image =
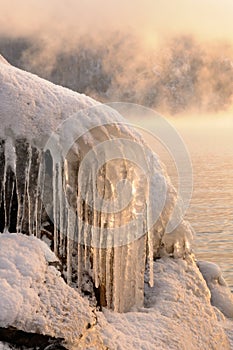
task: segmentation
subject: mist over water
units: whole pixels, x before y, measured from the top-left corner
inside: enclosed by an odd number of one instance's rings
[[[204,43],[191,36],[182,36],[172,37],[148,47],[140,36],[127,32],[118,32],[107,33],[101,38],[93,38],[88,34],[81,37],[70,43],[66,41],[61,45],[56,46],[49,42],[36,37],[22,37],[16,38],[0,36],[0,50],[9,62],[19,67],[37,74],[56,83],[67,87],[79,92],[87,94],[103,102],[119,101],[135,103],[155,109],[166,114],[177,115],[184,112],[195,113],[208,113],[228,110],[232,104],[233,88],[233,47],[229,44],[222,42],[214,45],[208,42]]]
[[[222,114],[217,117],[213,115],[196,121],[194,127],[191,119],[189,120],[180,119],[173,122],[188,147],[193,167],[193,193],[191,202],[186,214],[186,219],[190,221],[196,233],[194,245],[194,249],[197,259],[211,261],[216,263],[221,267],[225,279],[233,291],[233,262],[232,258],[233,246],[233,189],[232,185],[233,181],[233,141],[232,137],[233,125],[233,121],[232,114],[226,115]],[[172,179],[176,187],[177,185],[176,176],[177,178],[176,169],[166,155],[162,157],[167,167],[168,172]]]
[[[47,79],[93,97],[104,102],[120,101],[131,102],[157,109],[161,113],[177,115],[185,111],[194,113],[223,111],[231,107],[233,92],[233,46],[232,1],[224,0],[220,3],[207,0],[173,1],[166,0],[150,1],[122,1],[70,0],[65,2],[52,0],[48,2],[44,0],[23,0],[17,3],[3,0],[1,4],[0,33],[0,52],[14,65],[37,74]]]

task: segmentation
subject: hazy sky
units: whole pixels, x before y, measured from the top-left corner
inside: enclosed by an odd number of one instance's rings
[[[1,0],[0,32],[13,35],[39,33],[44,36],[49,35],[60,37],[63,39],[69,36],[74,36],[78,33],[86,31],[96,33],[103,30],[107,32],[112,29],[123,29],[126,27],[142,34],[149,43],[155,41],[159,38],[169,35],[173,36],[180,33],[190,34],[194,34],[204,39],[214,39],[223,38],[230,39],[233,43],[233,0],[227,0],[126,0],[22,0],[18,1],[12,0]]]

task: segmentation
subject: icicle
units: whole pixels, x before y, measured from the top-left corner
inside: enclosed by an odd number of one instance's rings
[[[1,208],[3,198],[4,188],[3,182],[4,182],[5,163],[5,142],[4,140],[0,140],[0,165],[1,163],[0,170],[0,206]]]
[[[83,263],[83,254],[82,243],[82,239],[84,232],[85,228],[84,227],[84,223],[83,219],[84,215],[84,208],[83,199],[79,197],[78,197],[77,201],[78,229],[78,248],[77,253],[78,257],[77,270],[77,279],[78,287],[81,288],[82,281]]]
[[[58,165],[58,170],[57,189],[58,193],[59,209],[59,216],[58,220],[59,234],[59,255],[64,256],[64,248],[65,244],[64,239],[64,233],[65,229],[64,225],[65,213],[65,205],[63,187],[63,168],[62,163],[61,161]]]
[[[146,260],[146,237],[144,234],[139,240],[135,241],[135,242],[137,246],[136,253],[137,259],[135,260],[135,264],[137,273],[135,277],[136,279],[135,294],[136,292],[135,299],[135,304],[140,307],[143,307],[144,301],[144,279]],[[135,254],[133,251],[132,253],[135,258]],[[152,271],[153,273],[153,268]]]
[[[71,284],[72,282],[72,257],[73,249],[75,238],[76,217],[76,216],[72,208],[69,208],[68,211],[68,220],[67,239],[67,280],[68,284]]]
[[[94,246],[92,246],[93,258],[93,276],[95,287],[98,288],[100,284],[100,280],[99,278],[101,266],[100,267],[99,261],[100,249],[98,247]],[[96,233],[94,233],[95,235],[98,234],[98,231],[101,235],[101,228],[99,231],[98,229],[94,231]],[[95,238],[96,240],[96,237]]]
[[[9,231],[10,225],[11,206],[12,206],[13,195],[15,183],[15,176],[10,166],[8,166],[6,170],[5,177],[5,189],[4,194],[5,214],[5,226],[4,231]]]
[[[99,275],[100,275],[99,254],[100,254],[99,243],[100,236],[101,232],[100,224],[100,213],[99,208],[96,208],[97,198],[99,197],[97,179],[98,164],[95,159],[91,167],[91,182],[89,185],[89,192],[91,189],[92,193],[92,197],[93,201],[92,205],[93,219],[93,224],[91,238],[91,244],[93,255],[93,278],[96,289],[97,288],[99,287],[100,283]]]
[[[92,232],[93,232],[92,227],[92,220],[93,218],[91,216],[92,212],[93,194],[91,188],[92,180],[91,176],[91,172],[90,170],[89,174],[86,174],[85,179],[83,185],[85,188],[85,192],[86,196],[85,201],[84,222],[85,226],[82,236],[82,243],[84,247],[84,257],[83,266],[86,272],[87,271],[89,270],[89,250],[91,242]]]
[[[153,233],[152,229],[149,229],[147,233],[147,238],[148,250],[148,254],[149,272],[149,283],[152,288],[154,284],[153,264],[153,257],[154,253],[153,240]],[[148,221],[150,224],[150,218],[147,219],[149,219]]]
[[[5,162],[4,183],[4,197],[5,219],[5,226],[4,231],[8,231],[10,227],[10,219],[12,202],[15,183],[15,176],[16,160],[15,147],[14,147],[12,139],[8,137],[5,143]]]
[[[77,176],[76,185],[77,192],[76,193],[76,200],[78,225],[77,238],[77,253],[78,257],[77,266],[77,281],[79,289],[81,289],[83,278],[83,273],[85,262],[83,256],[85,254],[84,250],[85,250],[84,244],[85,226],[85,202],[81,195],[82,191],[81,186],[86,186],[85,177],[82,177],[83,174],[79,173],[78,170],[79,172],[78,165],[76,171]]]
[[[121,312],[120,303],[120,291],[122,287],[121,280],[121,247],[114,247],[114,251],[113,268],[113,307],[114,311],[116,311]]]
[[[29,171],[28,186],[27,193],[28,191],[29,216],[29,233],[32,234],[36,234],[37,236],[37,223],[36,225],[37,217],[37,212],[36,208],[37,198],[38,185],[39,173],[39,169],[41,158],[41,153],[37,148],[32,146],[30,154],[31,154],[30,161]]]
[[[83,250],[84,252],[83,245],[79,244],[78,243],[78,248],[77,252],[78,256],[77,269],[77,282],[79,290],[81,290],[82,286],[83,279],[84,267],[84,257]]]
[[[148,256],[149,272],[149,283],[151,287],[154,285],[153,263],[154,248],[153,243],[153,233],[152,228],[153,226],[151,210],[153,210],[153,206],[151,209],[152,204],[150,200],[151,190],[153,193],[153,189],[151,187],[150,189],[151,184],[149,183],[149,200],[147,204],[148,211],[147,212],[147,228],[148,226],[147,237]]]
[[[113,282],[112,277],[113,256],[113,249],[111,248],[107,248],[106,251],[106,299],[107,307],[110,308],[112,307],[112,286]]]
[[[36,195],[35,210],[36,230],[36,236],[37,238],[41,238],[41,230],[42,218],[42,214],[43,204],[42,199],[44,195],[45,177],[45,155],[43,154],[41,154],[39,166],[38,177],[38,183],[36,189]]]
[[[74,246],[79,246],[78,241],[78,237],[80,230],[80,224],[77,220],[77,200],[78,178],[78,167],[79,161],[78,163],[77,155],[70,151],[67,158],[64,162],[64,168],[65,188],[66,198],[68,201],[68,215],[67,238],[67,279],[70,284],[72,281],[72,271],[73,261],[72,257]],[[81,282],[81,277],[78,270],[80,269],[79,259],[81,258],[81,253],[79,249],[78,261],[74,262],[79,265],[76,267],[78,284],[82,283]]]
[[[53,192],[53,215],[54,233],[54,252],[57,256],[58,254],[58,222],[59,212],[58,208],[59,208],[57,197],[57,193],[58,189],[57,187],[58,179],[58,164],[53,161],[53,172],[52,176]]]
[[[30,148],[29,144],[26,139],[17,139],[15,143],[16,159],[16,182],[17,194],[18,204],[17,227],[17,232],[23,232],[23,221],[28,222],[28,208],[26,208],[26,196],[29,178],[29,171],[31,155],[30,154]]]

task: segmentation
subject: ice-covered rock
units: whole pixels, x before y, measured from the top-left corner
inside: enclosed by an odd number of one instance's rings
[[[217,264],[211,262],[205,261],[198,261],[197,264],[206,282],[211,293],[211,301],[212,305],[216,306],[226,317],[233,318],[233,297],[231,291],[223,277],[222,272],[220,268]]]
[[[166,227],[176,202],[176,193],[156,156],[148,151],[140,137],[128,126],[117,112],[87,97],[54,85],[28,73],[15,69],[0,58],[0,205],[0,231],[19,232],[0,234],[0,327],[12,326],[27,332],[36,332],[64,338],[70,349],[136,349],[180,349],[229,350],[230,346],[224,330],[225,324],[224,314],[218,314],[210,303],[210,291],[190,255],[192,230],[189,224],[181,220],[179,226],[171,233],[166,233]],[[59,262],[57,257],[61,258],[67,282],[90,294],[95,289],[101,306],[108,308],[94,315],[88,303],[78,292],[67,285],[53,265]],[[128,161],[127,157],[143,161],[147,172]],[[32,235],[45,240],[55,252],[56,256],[39,240]],[[131,199],[130,205],[120,206],[128,195]],[[160,209],[157,221],[153,222],[153,214]],[[226,324],[226,328],[231,340],[230,324]],[[119,314],[107,309],[130,312]],[[222,281],[217,274],[214,280]],[[98,148],[104,143],[108,147]],[[162,197],[164,206],[160,207]],[[132,148],[132,141],[137,145]],[[109,159],[113,154],[116,159]],[[29,237],[19,233],[27,233]],[[144,286],[145,270],[146,282]]]
[[[51,242],[51,247],[63,262],[64,274],[69,284],[75,284],[81,289],[88,275],[99,295],[99,304],[120,312],[130,310],[134,305],[143,306],[143,297],[145,264],[147,259],[151,268],[151,285],[153,285],[153,256],[172,255],[180,257],[190,252],[191,230],[182,222],[171,235],[166,234],[166,227],[176,202],[176,193],[156,156],[147,148],[142,139],[124,120],[116,111],[87,97],[50,83],[33,75],[12,67],[1,60],[0,65],[0,126],[0,231],[20,232],[37,236]]]

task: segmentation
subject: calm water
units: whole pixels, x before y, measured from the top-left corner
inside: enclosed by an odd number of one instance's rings
[[[192,200],[187,214],[187,218],[191,223],[196,232],[195,249],[198,258],[215,262],[219,264],[222,269],[225,278],[233,291],[233,156],[227,155],[200,154],[192,156],[194,175],[194,187]]]
[[[172,122],[182,137],[189,151],[193,167],[193,192],[192,199],[186,217],[189,220],[196,232],[194,247],[195,254],[199,260],[203,259],[217,263],[221,267],[224,276],[233,292],[233,117],[225,120],[220,118],[211,120],[200,121],[200,118],[185,124],[182,122]],[[171,159],[161,151],[157,152],[158,146],[150,140],[149,144],[159,155],[162,160],[166,165],[168,173],[172,179],[173,183],[176,188],[177,176],[176,167]],[[152,132],[154,126],[151,124],[144,126]]]
[[[216,263],[221,267],[224,276],[233,291],[233,122],[218,122],[214,125],[202,124],[194,129],[187,127],[177,127],[189,150],[193,166],[193,174],[194,178],[192,199],[186,217],[191,223],[196,232],[195,244],[194,248],[198,259],[208,260]]]

